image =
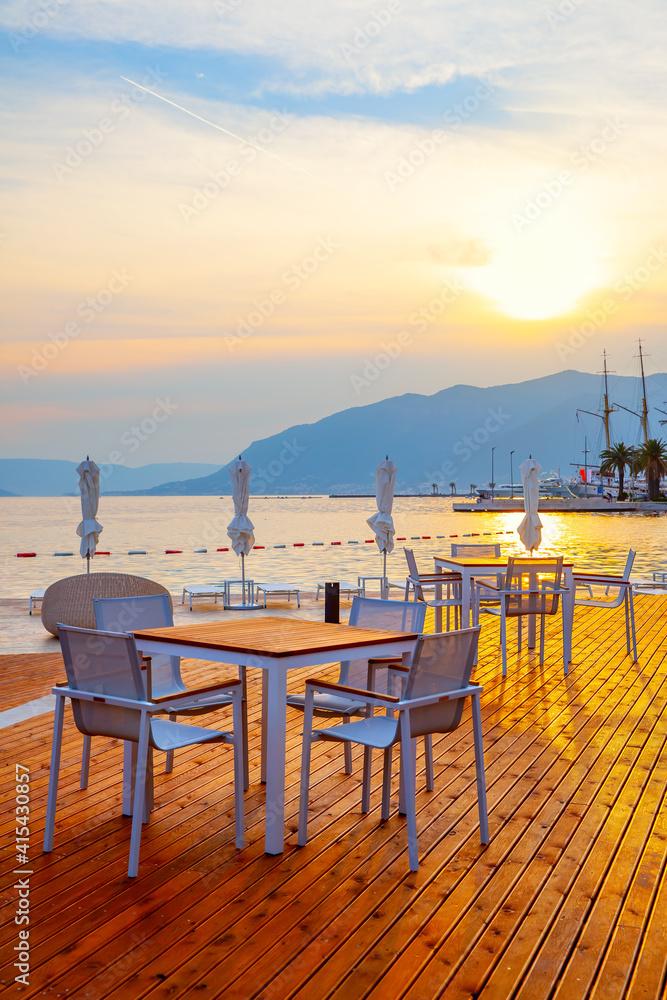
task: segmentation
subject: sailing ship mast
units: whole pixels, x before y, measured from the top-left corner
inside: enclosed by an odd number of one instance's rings
[[[602,412],[594,412],[580,409],[576,412],[583,412],[597,417],[603,420],[605,432],[606,445],[606,449],[609,450],[611,445],[610,432],[610,422],[609,418],[611,413],[615,412],[614,406],[609,404],[608,387],[608,373],[606,355],[606,350],[603,350],[603,372],[598,374],[604,374],[604,404]]]
[[[617,403],[615,405],[636,416],[641,421],[645,444],[648,440],[649,433],[648,422],[648,411],[644,369],[641,339],[639,339],[639,355],[643,394],[642,399],[642,409],[641,413],[637,413]]]

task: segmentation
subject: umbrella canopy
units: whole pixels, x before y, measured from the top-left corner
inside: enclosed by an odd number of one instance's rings
[[[99,504],[100,492],[99,478],[100,470],[94,461],[87,459],[78,466],[76,471],[79,475],[79,489],[81,494],[82,520],[76,530],[81,539],[80,552],[82,558],[89,558],[95,554],[97,544],[103,527],[96,519]]]
[[[367,523],[375,533],[375,540],[380,551],[384,553],[390,553],[394,547],[393,537],[395,532],[392,516],[392,512],[395,483],[397,469],[391,460],[387,459],[378,464],[376,468],[376,499],[378,510],[371,518],[367,519]]]
[[[517,531],[522,542],[527,550],[532,551],[539,548],[541,541],[541,535],[542,523],[538,515],[539,499],[539,493],[538,476],[542,466],[531,458],[522,463],[520,470],[523,485],[525,516],[518,527]]]
[[[247,555],[254,544],[254,526],[247,516],[249,500],[249,479],[251,468],[244,460],[240,459],[232,463],[229,470],[232,482],[232,493],[235,515],[228,526],[227,532],[232,544],[234,552],[238,555]]]

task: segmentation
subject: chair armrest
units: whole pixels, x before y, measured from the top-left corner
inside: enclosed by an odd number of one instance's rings
[[[141,661],[140,666],[142,670],[146,670],[150,668],[152,664],[152,655],[147,655],[141,654]]]
[[[368,663],[376,665],[383,666],[394,663],[400,663],[402,662],[400,657],[386,657],[382,658],[377,657],[368,659]]]
[[[223,692],[235,687],[242,685],[241,679],[235,679],[225,683],[218,683],[199,688],[190,689],[172,694],[154,697],[150,699],[154,704],[170,703],[174,701],[191,698],[199,695],[213,693],[217,691]]]
[[[322,681],[313,678],[306,680],[306,688],[310,687],[314,690],[323,691],[329,691],[346,694],[354,696],[358,699],[374,701],[376,700],[385,703],[397,704],[400,700],[398,697],[360,689],[345,685]]]
[[[632,581],[624,579],[620,577],[583,574],[573,574],[573,581],[575,585],[578,583],[587,584],[612,585],[616,586],[631,585]]]
[[[482,588],[495,591],[499,594],[510,593],[510,591],[505,591],[501,588],[494,584],[489,582],[481,582],[473,576],[471,579],[475,587]]]
[[[404,709],[416,708],[451,700],[455,700],[477,694],[483,693],[483,686],[479,685],[470,685],[465,688],[453,690],[444,694],[437,694],[410,699],[400,700],[398,705],[396,706],[399,710]]]

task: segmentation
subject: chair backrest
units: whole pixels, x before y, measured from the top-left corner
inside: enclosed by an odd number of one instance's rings
[[[472,558],[500,558],[500,544],[492,543],[451,543],[451,557],[466,556]]]
[[[422,633],[425,621],[426,605],[422,603],[366,598],[354,596],[348,624],[355,626],[413,633]],[[338,683],[347,684],[365,689],[367,684],[367,659],[342,661]],[[389,692],[388,673],[385,669],[378,673],[378,691]]]
[[[425,636],[419,639],[413,657],[403,697],[406,700],[438,694],[442,694],[468,686],[476,655],[480,628],[475,628]],[[457,699],[410,710],[411,735],[415,737],[429,733],[443,733],[452,731],[459,725],[464,707],[464,699]]]
[[[506,615],[515,616],[529,614],[552,615],[558,611],[560,594],[553,592],[560,590],[562,574],[563,556],[550,558],[509,557],[503,589],[507,591],[522,591],[516,595],[509,593],[504,598]]]
[[[419,575],[419,573],[414,555],[414,550],[404,547],[404,551],[408,567],[408,575],[416,579]]]
[[[627,581],[630,579],[630,575],[632,570],[636,554],[635,550],[630,549],[628,555],[623,573],[623,579]]]
[[[173,615],[169,593],[147,596],[112,598],[97,598],[93,601],[97,629],[113,632],[126,632],[143,629],[173,626]],[[151,679],[152,693],[156,697],[186,689],[180,671],[180,657],[163,654],[151,655]]]
[[[110,696],[142,701],[145,697],[140,661],[133,636],[120,633],[83,629],[59,624],[59,636],[69,687],[101,696]],[[138,710],[109,705],[102,702],[83,701],[72,698],[72,706],[76,727],[86,735],[102,735],[120,739],[137,741],[139,737],[140,715]]]

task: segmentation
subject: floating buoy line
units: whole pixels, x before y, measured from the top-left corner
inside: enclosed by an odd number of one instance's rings
[[[431,536],[398,536],[395,541],[400,542],[408,540],[415,542],[434,539],[438,540],[459,538],[486,537],[516,534],[512,529],[507,531],[458,534]],[[140,549],[129,550],[126,555],[157,555],[199,554],[207,553],[208,549],[202,548],[186,550],[171,548],[159,551],[152,551]],[[327,542],[317,541],[309,543],[299,541],[290,543],[280,543],[272,545],[253,545],[254,550],[278,549],[325,546]],[[373,544],[376,539],[372,539],[340,541],[334,540],[327,544],[332,546],[367,544]],[[21,558],[36,558],[49,554],[30,551],[16,552],[14,557]],[[49,555],[56,557],[73,557],[75,552],[67,551],[57,551]],[[111,552],[107,550],[97,550],[95,556],[112,556]],[[231,550],[229,546],[215,548],[215,552],[227,552]]]

